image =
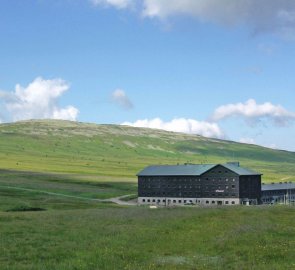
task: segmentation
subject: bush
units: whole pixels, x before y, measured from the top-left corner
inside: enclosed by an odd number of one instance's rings
[[[6,210],[6,212],[19,212],[36,211],[45,211],[46,209],[38,207],[33,207],[27,204],[22,204],[18,205],[10,209]]]

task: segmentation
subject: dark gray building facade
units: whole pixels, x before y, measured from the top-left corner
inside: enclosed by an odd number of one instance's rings
[[[256,204],[260,203],[261,197],[261,174],[239,166],[239,163],[228,163],[226,164],[210,164],[188,165],[180,165],[172,166],[168,165],[162,166],[151,166],[146,168],[138,174],[138,203],[152,205],[166,205],[164,206],[175,205],[195,204],[204,205],[228,205],[251,204]]]

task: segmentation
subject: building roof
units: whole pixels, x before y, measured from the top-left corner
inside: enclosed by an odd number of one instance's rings
[[[217,165],[206,165],[172,165],[154,166],[150,166],[141,171],[138,175],[139,176],[189,176],[200,175],[211,169]]]
[[[240,167],[240,166],[233,163],[225,163],[227,164],[222,164],[220,165],[236,173],[241,176],[254,175],[260,175],[262,174],[257,172],[244,167]]]
[[[280,190],[284,190],[295,189],[295,183],[290,182],[288,183],[280,183],[264,184],[262,186],[262,191],[267,191]]]
[[[248,175],[261,175],[261,174],[245,168],[239,166],[239,163],[229,163],[225,164],[207,164],[185,165],[169,165],[155,166],[151,166],[147,167],[137,174],[139,176],[199,176],[219,165],[224,167],[233,172],[241,176]]]

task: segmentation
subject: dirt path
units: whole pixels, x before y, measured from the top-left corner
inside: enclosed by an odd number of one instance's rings
[[[0,188],[12,189],[24,191],[31,192],[41,193],[49,195],[65,197],[69,198],[73,198],[77,199],[93,201],[102,202],[112,202],[119,205],[133,206],[138,205],[135,203],[122,201],[121,199],[135,194],[130,194],[118,197],[111,198],[107,199],[99,199],[82,197],[80,196],[70,195],[59,193],[51,192],[40,190],[26,188],[0,185]]]
[[[133,206],[137,205],[137,203],[133,202],[122,201],[121,199],[122,199],[129,196],[133,195],[135,194],[129,194],[131,195],[126,195],[114,198],[112,198],[104,200],[104,201],[108,202],[112,202],[120,205]]]

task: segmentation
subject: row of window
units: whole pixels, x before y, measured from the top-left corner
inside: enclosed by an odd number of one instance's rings
[[[189,203],[193,203],[193,200],[177,200],[173,199],[175,200],[167,199],[169,200],[164,199],[160,200],[162,199],[143,199],[142,202],[145,203],[145,202],[149,203],[153,202],[151,203],[166,203],[167,200],[167,203],[185,203],[183,204]]]
[[[211,204],[216,205],[214,204],[218,204],[218,202],[212,201]],[[225,201],[225,205],[229,205],[229,201]],[[231,204],[234,205],[235,205],[235,201],[232,201]],[[206,204],[210,204],[210,201],[206,201]]]
[[[169,179],[153,178],[144,178],[143,181],[150,182],[160,182],[164,180],[171,182],[175,182],[188,183],[197,182],[195,181],[201,182],[201,179],[181,179],[181,180],[178,178],[173,179]],[[215,181],[227,181],[225,182],[231,181],[235,182],[236,180],[236,178],[217,178],[219,179],[212,178],[208,178],[208,177],[204,179],[208,181],[210,181],[209,180],[214,182]]]
[[[181,203],[188,204],[192,204],[193,202],[193,200],[179,200],[173,199],[175,200],[157,199],[143,199],[142,202],[145,203],[156,203],[160,204],[161,203],[166,203],[166,200],[168,204],[170,203],[177,204],[175,203],[183,204]],[[219,203],[215,201],[211,201],[211,204],[217,204]],[[229,201],[225,201],[225,205],[229,205],[230,203]],[[235,205],[235,201],[232,201],[231,204],[234,205]],[[199,200],[196,202],[199,204],[202,202]],[[206,201],[206,204],[210,204],[210,201]]]
[[[145,197],[143,196],[150,197],[154,196],[157,197],[165,196],[170,197],[209,197],[235,197],[238,195],[234,193],[226,193],[228,192],[220,193],[216,192],[212,193],[208,192],[201,193],[187,192],[182,192],[178,193],[172,192],[140,192],[140,196]]]
[[[142,184],[142,188],[149,188],[147,189],[153,188],[151,189],[158,188],[178,188],[191,189],[195,188],[197,189],[201,189],[201,186],[184,186],[178,185],[180,186],[168,185],[162,185],[154,186]],[[228,185],[224,186],[214,186],[212,185],[208,186],[208,185],[203,187],[206,189],[229,189],[230,186]],[[234,190],[236,186],[235,185],[231,185],[232,190],[233,188]]]
[[[191,192],[184,193],[180,193],[158,192],[141,192],[140,195],[143,196],[154,196],[158,197],[158,196],[162,197],[160,196],[175,197],[173,196],[178,197],[200,197],[201,194],[195,193],[189,193]]]

